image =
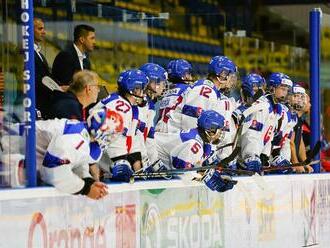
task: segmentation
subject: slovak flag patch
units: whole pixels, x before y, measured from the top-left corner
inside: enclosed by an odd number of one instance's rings
[[[249,128],[250,129],[258,131],[261,131],[263,127],[263,124],[254,119],[253,121],[252,119],[252,122]]]

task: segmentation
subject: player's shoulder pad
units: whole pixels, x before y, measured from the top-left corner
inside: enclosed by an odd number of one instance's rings
[[[183,130],[180,132],[180,137],[182,142],[187,142],[187,141],[196,139],[197,136],[199,136],[198,133],[198,131],[196,127],[195,129]]]
[[[211,81],[207,79],[206,78],[203,82],[204,85],[207,86],[211,87],[212,89],[214,87],[214,83]]]
[[[66,120],[64,126],[63,135],[78,134],[84,134],[84,137],[88,137],[90,137],[89,136],[88,132],[86,128],[86,124],[85,123],[74,120]],[[86,135],[87,132],[87,136]]]
[[[119,97],[118,93],[115,93],[111,94],[107,97],[101,100],[101,103],[105,105],[114,100],[119,99]]]

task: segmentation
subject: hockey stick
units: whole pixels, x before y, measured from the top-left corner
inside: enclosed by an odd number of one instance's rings
[[[196,167],[184,169],[174,169],[165,171],[157,172],[143,173],[145,172],[135,173],[133,175],[134,178],[147,178],[158,177],[182,174],[186,172],[199,171],[203,170],[214,169],[220,167],[225,167],[230,162],[235,159],[238,154],[240,151],[240,147],[236,147],[232,153],[226,158],[222,160],[221,160],[219,164],[206,166],[200,167]],[[225,168],[221,168],[221,170],[225,170],[229,172],[233,172],[236,171],[231,169]]]
[[[63,93],[63,90],[53,79],[48,76],[46,76],[42,78],[42,83],[48,88],[52,91],[56,90],[58,91],[62,91]]]

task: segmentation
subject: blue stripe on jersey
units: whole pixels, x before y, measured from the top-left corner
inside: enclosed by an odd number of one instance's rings
[[[81,122],[79,122],[75,123],[69,120],[65,122],[65,124],[63,133],[64,135],[69,134],[79,134],[81,133],[84,128],[85,130],[85,124]]]
[[[184,105],[182,109],[182,114],[186,114],[185,115],[193,117],[198,118],[202,112],[203,111],[202,108],[189,105]]]
[[[96,142],[91,142],[89,146],[90,148],[90,157],[94,160],[98,160],[100,157],[102,153],[101,149],[98,143]]]
[[[114,100],[119,98],[119,97],[118,93],[114,93],[105,98],[101,100],[101,102],[104,106],[105,105],[110,102]]]
[[[263,127],[263,124],[262,123],[257,121],[258,120],[253,120],[250,127],[248,128],[250,129],[258,131],[261,131]]]
[[[132,111],[133,119],[138,120],[139,113],[138,106],[134,105],[132,107]]]
[[[46,152],[42,165],[48,168],[54,168],[65,164],[69,164],[71,162],[67,159],[62,159],[49,153],[50,152]]]
[[[165,92],[165,98],[167,97],[174,96],[178,96],[182,94],[189,86],[190,88],[190,85],[189,84],[179,83],[178,84],[174,84],[176,85],[172,88],[171,88]]]
[[[147,96],[148,108],[150,110],[155,110],[155,101],[151,99],[151,98]]]
[[[194,166],[190,164],[190,163],[183,160],[177,157],[172,157],[172,163],[173,167],[179,169],[183,169],[187,167],[191,168],[192,167]]]
[[[125,136],[127,136],[128,130],[129,129],[125,127],[122,134]]]
[[[210,144],[204,144],[203,148],[204,152],[203,156],[205,157],[203,158],[208,158],[210,155],[212,151],[212,148]]]
[[[182,142],[185,142],[192,139],[195,139],[198,134],[198,130],[196,129],[191,129],[187,131],[181,131],[180,133],[180,137]]]
[[[154,139],[155,129],[156,128],[152,127],[150,129],[147,137],[150,138]]]
[[[146,123],[142,121],[139,121],[138,126],[137,128],[143,133],[146,127]]]

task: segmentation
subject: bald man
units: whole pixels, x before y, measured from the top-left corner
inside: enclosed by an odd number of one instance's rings
[[[46,35],[44,22],[39,18],[34,18],[34,46],[35,68],[35,81],[36,103],[36,108],[41,112],[41,117],[46,118],[48,114],[50,105],[50,100],[52,96],[52,92],[48,88],[42,84],[42,78],[45,76],[52,76],[46,59],[41,52],[41,45],[44,40]]]

